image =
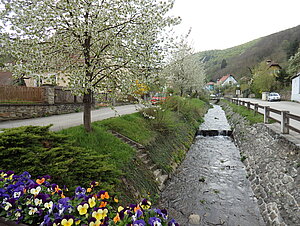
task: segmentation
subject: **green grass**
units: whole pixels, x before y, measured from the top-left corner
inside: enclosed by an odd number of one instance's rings
[[[66,129],[56,133],[50,132],[48,127],[24,127],[8,130],[0,134],[0,169],[9,170],[15,170],[17,174],[28,170],[34,177],[47,174],[53,176],[53,182],[62,185],[66,185],[73,190],[78,185],[86,187],[93,180],[99,181],[103,189],[118,192],[120,200],[127,203],[136,198],[136,193],[144,196],[150,193],[155,196],[158,191],[157,183],[145,165],[137,158],[135,150],[127,144],[112,135],[109,131],[114,130],[144,145],[153,163],[161,167],[165,173],[170,173],[175,162],[179,163],[184,159],[185,155],[193,141],[194,135],[209,105],[201,100],[172,97],[170,101],[160,107],[145,109],[141,112],[92,123],[93,132],[88,133],[80,126]],[[151,120],[148,116],[155,118]]]
[[[84,130],[83,126],[74,127],[58,132],[64,134],[72,138],[72,139],[77,146],[91,150],[94,154],[99,155],[105,155],[109,156],[111,162],[117,166],[115,167],[122,168],[125,163],[131,160],[135,153],[135,151],[128,145],[124,143],[120,140],[107,131],[104,126],[99,126],[96,122],[93,125],[93,132],[89,133]]]
[[[230,102],[226,100],[222,100],[231,107],[234,112],[239,114],[247,119],[250,123],[250,124],[263,123],[264,121],[264,116],[258,113],[254,114],[256,113],[252,110],[247,109],[247,107],[243,106],[239,106]]]
[[[133,113],[135,114],[126,115],[116,118],[112,118],[97,122],[93,123],[93,126],[103,126],[109,130],[113,130],[122,134],[128,137],[129,137],[139,143],[145,145],[149,144],[151,141],[155,140],[156,135],[155,131],[151,130],[149,123],[142,118],[140,113]]]

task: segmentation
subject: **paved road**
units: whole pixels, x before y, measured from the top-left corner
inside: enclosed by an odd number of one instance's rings
[[[80,113],[75,113],[45,117],[30,119],[19,120],[0,122],[0,130],[4,128],[12,128],[16,127],[32,125],[37,126],[45,126],[50,124],[54,124],[49,130],[56,131],[63,129],[80,125],[83,123],[83,112],[78,112]],[[117,106],[114,111],[109,107],[96,110],[92,110],[92,121],[97,121],[113,117],[120,115],[130,114],[138,111],[141,106],[135,105],[126,105],[122,106]]]
[[[282,111],[290,111],[291,114],[294,114],[300,116],[300,104],[295,102],[284,101],[272,102],[264,101],[259,99],[247,98],[238,98],[241,100],[245,101],[249,101],[252,103],[257,103],[260,105],[265,106],[269,106],[274,109],[276,109]],[[290,124],[294,127],[298,129],[300,129],[300,122],[294,120],[290,120]],[[276,119],[280,120],[280,115],[271,112],[270,115],[270,116]],[[259,112],[263,113],[263,109],[259,109]],[[253,107],[254,106],[250,107],[253,108]]]

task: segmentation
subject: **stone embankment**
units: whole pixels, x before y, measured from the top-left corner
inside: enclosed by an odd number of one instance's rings
[[[240,151],[245,164],[252,189],[258,201],[260,211],[267,225],[287,225],[292,226],[299,225],[300,219],[300,178],[299,174],[300,170],[300,148],[286,139],[282,135],[276,133],[263,124],[250,125],[245,119],[231,110],[229,106],[225,104],[221,104],[226,113],[229,122],[234,129],[233,134],[234,140]]]

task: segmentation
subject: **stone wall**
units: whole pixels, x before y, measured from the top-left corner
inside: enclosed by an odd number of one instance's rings
[[[66,103],[62,104],[8,104],[1,104],[0,107],[0,121],[12,120],[30,118],[40,117],[52,115],[62,114],[76,112],[83,111],[83,104],[81,103]]]
[[[222,104],[223,108],[226,112],[228,120],[234,129],[233,135],[235,142],[241,153],[241,155],[247,170],[252,189],[257,199],[261,213],[267,225],[299,225],[300,219],[300,178],[299,174],[300,170],[300,148],[286,139],[282,135],[276,133],[263,124],[257,124],[250,126],[248,122],[238,114],[232,112],[230,108],[226,105]]]

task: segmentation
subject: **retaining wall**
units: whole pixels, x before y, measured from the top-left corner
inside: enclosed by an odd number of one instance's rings
[[[83,104],[81,103],[67,103],[63,104],[4,104],[0,105],[0,121],[3,121],[21,119],[29,118],[42,117],[52,115],[62,114],[76,112],[83,111]]]
[[[231,111],[228,105],[221,104],[227,115],[229,123],[234,127],[233,135],[235,142],[241,153],[242,158],[245,158],[244,162],[253,191],[257,199],[261,213],[267,225],[299,225],[300,219],[300,167],[300,148],[272,130],[263,124],[257,124],[250,126],[248,122],[239,115]]]

